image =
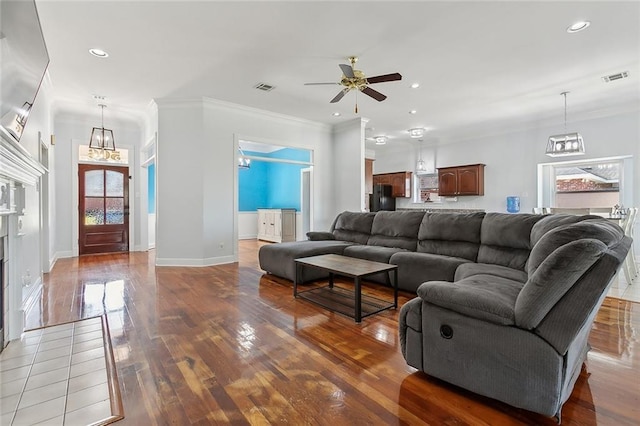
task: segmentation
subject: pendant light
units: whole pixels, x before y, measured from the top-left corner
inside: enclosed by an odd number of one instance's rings
[[[101,108],[102,123],[102,127],[98,128],[97,127],[93,127],[91,134],[89,145],[89,149],[96,149],[114,151],[116,150],[114,138],[112,130],[104,128],[104,108],[107,106],[103,104],[98,104]]]
[[[245,155],[242,149],[239,144],[238,149],[238,167],[241,169],[249,169],[250,167],[251,159],[245,157]]]
[[[552,157],[579,155],[585,155],[585,149],[582,136],[576,132],[569,133],[566,131],[567,115],[567,106],[566,95],[570,92],[563,92],[560,94],[564,96],[564,127],[565,133],[557,135],[553,135],[549,137],[545,155]]]
[[[416,165],[416,173],[422,173],[426,172],[426,167],[425,163],[422,158],[422,144],[423,140],[421,138],[419,141],[419,157],[418,161]]]

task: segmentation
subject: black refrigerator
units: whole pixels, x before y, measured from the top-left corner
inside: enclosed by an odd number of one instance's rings
[[[393,211],[396,209],[395,204],[395,199],[392,195],[392,186],[390,185],[377,184],[373,186],[373,192],[370,196],[370,202],[369,204],[371,212],[375,212],[384,210],[387,211]]]

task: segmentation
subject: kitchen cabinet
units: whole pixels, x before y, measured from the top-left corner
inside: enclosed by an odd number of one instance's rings
[[[287,242],[296,240],[296,209],[257,209],[258,225],[258,239],[273,242]]]
[[[403,172],[377,174],[373,176],[373,185],[379,184],[390,185],[392,186],[392,197],[411,197],[411,190],[412,172],[405,171]]]
[[[484,164],[474,164],[472,165],[458,166],[454,167],[438,168],[439,196],[453,196],[476,195],[484,195]]]
[[[373,159],[365,159],[365,193],[368,194],[372,194],[373,192]]]

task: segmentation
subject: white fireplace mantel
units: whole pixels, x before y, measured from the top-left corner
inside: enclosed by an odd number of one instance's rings
[[[0,128],[0,176],[10,180],[24,184],[33,186],[46,171],[44,167],[30,155],[27,150],[10,136],[6,132],[1,126]]]
[[[18,279],[17,268],[18,253],[16,251],[17,239],[22,237],[19,224],[19,216],[22,212],[24,205],[24,185],[34,186],[42,175],[48,171],[41,164],[32,157],[28,151],[0,126],[0,183],[3,188],[3,201],[0,205],[0,241],[4,246],[3,272],[4,278],[4,283],[0,289],[3,293],[4,306],[1,308],[4,321],[2,333],[0,337],[0,349],[10,341],[19,337],[24,327],[24,310],[22,282]],[[38,280],[38,287],[43,284]]]

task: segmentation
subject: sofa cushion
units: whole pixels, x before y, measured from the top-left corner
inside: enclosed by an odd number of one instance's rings
[[[346,256],[384,263],[388,263],[392,255],[399,252],[403,252],[408,250],[399,248],[362,245],[353,245],[346,248],[343,253]]]
[[[303,241],[269,244],[261,246],[258,253],[259,263],[261,269],[274,275],[294,281],[296,277],[296,265],[294,260],[298,258],[326,254],[342,254],[345,248],[353,244],[345,241],[329,240],[325,241]],[[305,281],[311,281],[328,276],[328,273],[315,268],[303,268],[303,275],[302,279]]]
[[[373,221],[376,213],[368,212],[345,212],[347,211],[341,213],[336,220],[333,231],[336,240],[348,241],[362,244],[366,244],[370,235]]]
[[[589,269],[604,255],[608,248],[603,242],[596,239],[586,238],[569,242],[555,250],[543,260],[524,286],[518,297],[515,305],[516,323],[520,328],[531,329],[535,328],[553,307],[580,278]],[[538,244],[544,243],[545,235]]]
[[[308,240],[313,241],[335,240],[335,238],[334,234],[330,232],[325,232],[311,231],[306,233]]]
[[[560,226],[579,222],[590,219],[602,219],[598,216],[590,215],[577,216],[579,215],[561,214],[550,214],[542,217],[531,229],[530,242],[530,247],[534,247],[540,239],[548,232]]]
[[[515,325],[515,305],[518,295],[524,284],[520,282],[492,275],[485,275],[479,274],[452,283],[440,281],[424,282],[417,290],[418,296],[426,302],[435,305],[478,319],[502,325]]]
[[[427,281],[437,280],[444,281],[453,281],[456,270],[461,264],[471,262],[467,259],[426,253],[408,252],[399,252],[392,255],[389,261],[390,264],[398,265],[398,288],[410,292],[415,292],[419,285]]]
[[[471,276],[483,274],[484,275],[492,275],[517,281],[524,283],[528,280],[528,274],[522,271],[498,265],[478,263],[464,263],[457,268],[455,274],[454,281],[458,281]]]
[[[613,223],[601,218],[589,220],[563,225],[549,231],[541,237],[533,248],[527,264],[528,274],[532,275],[542,262],[554,251],[558,248],[570,242],[585,238],[593,238],[600,241],[609,247],[620,242],[624,233],[620,227]]]
[[[532,227],[545,216],[530,214],[519,214],[487,213],[483,220],[481,230],[481,242],[477,259],[478,263],[496,264],[519,270],[524,270],[530,251],[530,238]]]
[[[480,240],[480,230],[485,213],[480,212],[472,213],[425,213],[418,232],[418,252],[457,257],[475,261],[477,257]]]
[[[425,212],[417,211],[381,211],[376,213],[372,226],[371,233],[367,243],[369,245],[389,247],[395,247],[415,251],[417,242],[419,228]]]

